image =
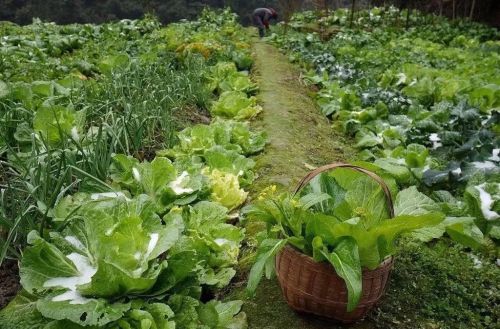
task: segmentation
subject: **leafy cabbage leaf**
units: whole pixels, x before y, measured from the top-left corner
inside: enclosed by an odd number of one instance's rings
[[[81,325],[103,325],[121,318],[130,307],[129,303],[119,302],[120,297],[144,293],[152,289],[161,271],[168,265],[157,258],[168,250],[177,242],[184,227],[183,222],[178,220],[163,224],[155,212],[154,203],[144,195],[132,200],[126,200],[122,198],[108,199],[87,203],[78,212],[79,216],[61,233],[52,232],[48,239],[41,238],[36,232],[32,232],[29,237],[30,246],[25,249],[20,268],[21,283],[27,292],[42,296],[37,302],[37,309],[45,317],[58,320],[66,319]],[[117,301],[111,303],[112,298]]]
[[[262,111],[262,108],[258,105],[255,97],[248,97],[245,93],[237,91],[227,91],[222,93],[220,97],[213,105],[211,109],[211,113],[218,116],[231,119],[240,120],[246,120],[250,119],[254,117]]]
[[[239,183],[238,176],[233,174],[224,172],[217,169],[213,169],[208,175],[210,182],[211,193],[210,198],[211,200],[219,203],[230,210],[232,210],[238,207],[244,203],[248,195],[248,193],[241,189]]]

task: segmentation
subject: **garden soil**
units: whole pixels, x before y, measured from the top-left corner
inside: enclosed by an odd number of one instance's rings
[[[18,268],[16,262],[11,260],[5,260],[0,268],[0,309],[7,305],[16,295],[19,289],[19,285]]]

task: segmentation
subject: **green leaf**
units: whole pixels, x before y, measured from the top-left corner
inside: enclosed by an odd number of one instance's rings
[[[171,307],[175,315],[173,319],[176,323],[176,327],[194,329],[198,328],[199,318],[197,309],[201,303],[192,297],[180,295],[172,295],[169,299],[167,304]]]
[[[323,213],[316,213],[309,216],[306,222],[305,235],[306,239],[310,242],[317,237],[321,237],[322,241],[324,241],[330,245],[334,245],[338,236],[334,236],[333,227],[340,222],[335,217],[322,214]]]
[[[411,237],[419,241],[423,242],[427,242],[440,238],[445,234],[446,230],[444,226],[442,225],[438,225],[436,226],[423,228],[416,230],[415,231],[411,233]]]
[[[246,290],[248,295],[254,295],[255,292],[264,272],[265,266],[267,262],[275,257],[277,253],[283,249],[287,243],[287,239],[265,239],[259,247],[256,260],[250,272]]]
[[[0,311],[0,328],[8,329],[13,328],[13,324],[15,324],[15,329],[45,329],[47,324],[52,321],[43,317],[36,307],[37,298],[23,290],[7,305],[7,306]]]
[[[404,162],[402,165],[398,159],[388,158],[380,158],[375,161],[374,164],[382,169],[390,175],[394,177],[399,183],[404,184],[408,184],[412,182],[412,174]]]
[[[303,209],[306,210],[316,205],[324,202],[332,198],[331,197],[330,195],[325,193],[311,193],[301,197],[299,202],[301,203]]]
[[[211,113],[215,115],[227,118],[232,118],[238,120],[247,120],[254,117],[263,110],[262,108],[256,104],[256,99],[253,97],[247,97],[246,93],[235,91],[227,91],[222,93],[218,100],[212,105]]]
[[[211,202],[207,201],[201,201],[192,207],[190,211],[189,222],[192,227],[194,223],[197,226],[201,225],[205,223],[211,225],[218,223],[223,223],[226,221],[228,212],[227,208],[216,203]]]
[[[177,169],[169,159],[162,157],[157,157],[151,162],[144,161],[140,163],[135,159],[129,156],[118,154],[113,157],[113,164],[110,170],[112,179],[121,187],[129,190],[133,195],[146,194],[156,203],[157,211],[161,213],[178,204],[187,204],[195,201],[198,197],[198,193],[203,187],[203,179],[200,173],[190,173],[183,171],[178,175]]]
[[[167,183],[168,183],[176,178],[176,173],[175,169],[170,160],[161,157],[157,157],[150,163],[144,162],[137,167],[139,174],[138,176],[139,182],[142,186],[145,193],[151,196],[155,195],[161,191],[166,188]]]
[[[375,147],[376,146],[382,144],[383,140],[383,138],[378,136],[371,132],[363,132],[361,131],[356,134],[356,140],[357,142],[354,147],[360,149]]]
[[[54,83],[50,81],[33,81],[31,84],[31,90],[37,95],[41,97],[49,97],[54,95]]]
[[[241,189],[237,176],[229,173],[222,172],[216,169],[209,174],[211,191],[210,199],[214,201],[219,203],[230,210],[234,209],[241,205],[246,200],[248,193]]]
[[[78,134],[81,128],[77,124],[77,112],[71,109],[60,106],[53,106],[49,107],[42,107],[36,111],[33,121],[33,128],[36,132],[41,134],[49,143],[56,144],[60,142],[65,138],[72,135]]]
[[[102,326],[117,320],[121,318],[130,307],[130,303],[110,303],[104,299],[88,299],[84,304],[76,303],[72,303],[68,301],[53,301],[52,298],[56,297],[57,294],[51,294],[37,301],[37,308],[44,317],[57,320],[69,320],[74,323],[84,326]]]
[[[223,303],[218,301],[214,301],[216,310],[218,314],[218,328],[225,329],[243,329],[247,328],[246,322],[246,318],[243,313],[240,313],[243,303],[242,301],[232,301]]]
[[[48,278],[55,277],[68,277],[77,275],[78,271],[74,265],[57,247],[41,238],[36,231],[32,231],[28,236],[28,242],[32,246],[25,249],[21,263],[20,271],[21,283],[24,289],[31,293],[42,293],[45,289],[44,284]]]
[[[113,156],[112,161],[113,161],[110,168],[110,177],[114,182],[118,183],[123,186],[135,193],[139,190],[139,184],[135,179],[133,175],[133,168],[139,164],[139,162],[136,158],[122,154],[117,154]]]
[[[429,152],[429,151],[425,146],[417,144],[411,144],[407,146],[405,154],[406,154],[405,160],[407,165],[411,168],[418,168],[423,167],[425,166],[425,162],[428,156]]]
[[[189,280],[196,276],[198,270],[198,266],[200,262],[199,258],[198,258],[195,250],[184,250],[174,253],[168,260],[168,267],[159,276],[155,286],[150,290],[157,294],[163,294]]]
[[[241,309],[243,303],[240,301],[232,301],[224,303],[216,300],[213,300],[205,304],[201,304],[198,308],[199,319],[202,324],[215,329],[229,329],[246,328],[246,320],[245,316],[237,316]]]
[[[10,92],[10,90],[7,84],[4,82],[0,80],[0,99],[5,98]]]
[[[381,220],[389,217],[389,211],[387,208],[386,197],[380,185],[370,177],[366,176],[362,176],[352,182],[354,188],[349,189],[346,193],[345,199],[354,213],[353,213],[351,217],[361,216],[370,219],[369,226],[375,225]]]
[[[361,297],[362,287],[362,272],[357,243],[353,238],[343,238],[338,244],[332,252],[322,251],[322,253],[326,259],[330,262],[339,276],[343,278],[346,284],[348,292],[348,300],[347,311],[350,312],[354,310],[358,304]]]
[[[395,212],[396,216],[403,215],[418,215],[425,214],[431,212],[438,212],[441,210],[438,204],[430,198],[422,193],[420,193],[414,185],[408,188],[399,192],[396,198],[394,205]]]
[[[338,168],[328,174],[333,176],[342,189],[346,191],[345,198],[345,203],[340,203],[337,208],[335,214],[340,220],[347,220],[351,218],[360,216],[368,219],[375,224],[379,219],[384,219],[389,217],[385,195],[380,185],[370,177],[363,173],[358,172],[351,169],[343,168]],[[381,175],[393,195],[396,188],[396,184],[392,178]],[[363,162],[355,163],[355,164],[374,172],[379,168],[371,164]]]
[[[323,200],[320,204],[314,205],[314,209],[323,213],[333,215],[331,214],[335,214],[337,209],[340,209],[345,198],[345,190],[336,182],[335,178],[331,176],[326,173],[322,173],[312,179],[310,183],[303,190],[303,194],[305,193],[312,192],[316,194],[327,193],[331,198]]]
[[[386,256],[393,253],[395,239],[403,233],[412,231],[426,227],[431,227],[437,225],[443,221],[444,215],[440,213],[430,213],[421,215],[403,215],[390,219],[385,220],[368,230],[362,221],[350,222],[344,222],[334,226],[332,234],[337,237],[353,237],[356,241],[358,245],[361,265],[370,269],[376,269]]]
[[[447,218],[443,224],[446,230],[446,233],[455,241],[467,247],[474,249],[479,249],[484,246],[485,243],[484,236],[480,229],[476,226],[474,222],[474,218],[468,217],[463,218]]]
[[[311,245],[312,251],[312,256],[315,261],[318,262],[326,261],[326,259],[324,255],[323,256],[323,251],[326,247],[323,242],[322,238],[319,236],[317,236],[312,239]]]
[[[495,203],[499,204],[500,196],[500,183],[492,182],[487,182],[479,185],[466,187],[467,188],[464,194],[464,198],[472,215],[476,216],[479,226],[485,227],[487,222],[500,219],[500,213],[493,208]]]
[[[219,320],[219,313],[218,313],[214,302],[210,302],[206,304],[201,304],[198,308],[199,321],[210,328],[215,328],[218,326]]]
[[[212,269],[208,269],[203,273],[199,276],[199,280],[200,284],[202,284],[215,287],[220,289],[228,286],[233,277],[235,276],[236,272],[233,268],[222,268],[216,272]]]
[[[394,240],[403,233],[414,231],[421,228],[435,226],[439,224],[443,221],[444,217],[443,213],[429,213],[421,215],[401,215],[386,221],[371,231],[372,234],[378,237],[378,239],[383,238],[382,245],[378,247],[388,252],[392,252]],[[387,254],[382,254],[384,258]]]

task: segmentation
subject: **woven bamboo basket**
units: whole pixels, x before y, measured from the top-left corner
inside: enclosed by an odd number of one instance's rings
[[[358,306],[351,312],[347,312],[347,289],[344,280],[337,275],[333,267],[328,263],[317,263],[311,257],[304,254],[290,246],[286,246],[276,257],[276,273],[284,296],[289,306],[296,311],[302,313],[308,313],[335,320],[345,324],[353,323],[364,318],[382,297],[392,269],[394,261],[392,257],[387,258],[379,267],[373,270],[363,269],[362,274],[362,294]],[[295,191],[296,194],[317,175],[323,172],[337,168],[349,168],[366,174],[372,178],[380,184],[385,195],[391,218],[394,217],[394,213],[392,197],[389,189],[383,180],[376,174],[363,168],[348,164],[338,163],[321,167],[313,171],[302,179]]]

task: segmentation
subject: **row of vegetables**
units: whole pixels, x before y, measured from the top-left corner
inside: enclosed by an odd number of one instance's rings
[[[99,178],[76,165],[70,165],[71,181],[48,187],[55,191],[55,200],[29,200],[42,216],[38,217],[37,228],[27,235],[28,246],[21,252],[20,274],[23,290],[10,305],[0,312],[0,327],[5,328],[221,328],[246,328],[246,316],[241,311],[242,301],[221,302],[213,298],[217,291],[227,286],[233,277],[245,231],[237,225],[238,209],[248,197],[245,189],[254,179],[254,161],[248,157],[262,151],[266,143],[265,133],[251,131],[247,121],[262,111],[253,95],[258,89],[247,75],[252,63],[247,37],[231,12],[204,12],[198,21],[177,23],[161,29],[153,20],[125,21],[112,24],[59,27],[38,22],[47,28],[46,37],[29,41],[8,35],[2,39],[11,45],[1,50],[22,53],[20,69],[12,66],[5,70],[0,97],[4,106],[15,104],[34,112],[33,122],[20,122],[11,134],[14,139],[2,141],[2,161],[19,164],[11,170],[37,171],[30,162],[44,162],[49,157],[64,157],[94,154],[93,161],[100,157],[110,158]],[[172,143],[155,144],[151,147],[168,146],[151,157],[141,152],[117,153],[95,151],[113,139],[113,131],[104,124],[92,126],[84,110],[58,104],[57,95],[82,93],[89,84],[99,85],[106,75],[117,80],[130,66],[170,60],[184,71],[195,65],[202,84],[193,86],[207,89],[216,99],[207,107],[214,119],[208,124],[195,124],[177,133]],[[121,47],[124,38],[126,46],[112,55],[95,60],[95,54],[86,52],[86,65],[72,56],[71,51],[87,47],[102,37],[108,48]],[[36,96],[32,107],[18,98],[24,85]],[[20,128],[29,132],[30,151],[22,150],[18,138]],[[38,79],[47,79],[44,83],[22,82],[26,69]],[[22,57],[35,56],[30,49],[36,50],[41,69]],[[161,97],[176,97],[175,90],[163,90]],[[118,107],[104,115],[112,116],[128,109]],[[99,143],[86,143],[91,137],[99,136]],[[31,173],[25,183],[35,186]],[[103,28],[113,32],[104,36],[99,33]],[[35,150],[42,150],[34,159]],[[34,29],[33,25],[22,29]]]
[[[306,70],[305,79],[320,88],[315,96],[321,112],[333,120],[333,128],[352,137],[359,152],[359,164],[396,182],[399,187],[416,187],[438,205],[447,220],[441,225],[421,232],[419,239],[429,241],[445,233],[465,246],[485,251],[494,259],[498,257],[498,242],[500,238],[500,112],[500,82],[499,78],[500,45],[497,31],[475,23],[462,21],[452,22],[441,17],[420,14],[410,16],[410,28],[406,30],[394,24],[401,13],[393,8],[376,8],[359,12],[353,28],[348,27],[349,14],[348,10],[338,10],[325,17],[318,17],[316,13],[308,12],[295,15],[288,27],[273,35],[270,39],[289,54],[290,60],[301,64]]]

